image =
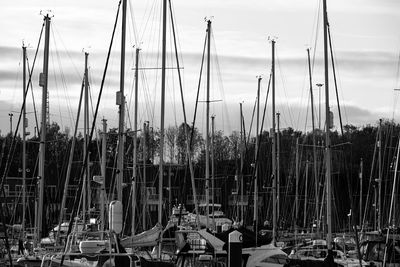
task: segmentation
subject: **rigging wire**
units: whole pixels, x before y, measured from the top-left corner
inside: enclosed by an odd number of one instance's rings
[[[132,27],[133,35],[135,41],[135,45],[137,48],[139,44],[138,37],[137,27],[136,26],[133,6],[131,3],[131,1],[127,1],[128,6],[130,11],[131,16],[127,18],[130,18],[130,22],[132,23],[127,23],[128,25],[128,27]],[[129,35],[130,38],[133,36]],[[133,43],[132,41],[131,39],[131,43]]]
[[[398,101],[399,98],[397,93],[395,92],[397,91],[399,91],[395,89],[399,89],[400,83],[400,50],[399,50],[397,63],[397,67],[395,81],[395,86],[394,84],[395,91],[394,94],[395,94],[394,99],[393,109],[392,116],[392,120],[394,120],[395,114],[395,109],[397,105]]]
[[[257,102],[257,97],[256,97],[253,107],[252,116],[250,122],[249,131],[248,135],[247,144],[251,143],[250,142],[250,139],[253,125],[255,113]]]
[[[78,109],[75,122],[74,135],[73,133],[72,141],[68,156],[69,157],[68,162],[72,162],[75,145],[77,139],[76,136],[78,129],[78,124],[81,110],[81,106],[84,92],[84,86],[85,80],[83,77],[82,81],[81,90],[79,100]],[[70,171],[71,167],[70,165],[66,172],[64,184],[63,195],[61,205],[61,209],[59,215],[58,224],[58,228],[56,241],[59,236],[61,227],[61,223],[64,216],[64,208],[65,202],[68,192],[68,186],[70,178]]]
[[[142,72],[140,72],[141,77],[140,81],[142,81],[143,96],[145,104],[145,109],[144,107],[142,116],[144,117],[143,121],[147,118],[148,121],[154,122],[155,107],[154,103],[152,106],[151,102],[152,103],[151,99],[152,99],[150,92],[150,87],[148,81],[147,76],[143,70]],[[144,64],[141,63],[141,60],[139,63],[139,68],[143,68]]]
[[[36,61],[42,35],[45,24],[44,22],[43,22],[36,50],[32,68],[32,72],[29,73],[29,77],[27,87],[24,94],[25,94],[18,121],[16,128],[14,133],[12,142],[10,146],[10,151],[7,158],[5,167],[3,175],[0,182],[0,186],[1,190],[0,194],[4,194],[2,195],[5,196],[4,187],[4,183],[9,170],[11,164],[10,159],[12,158],[15,151],[15,146],[17,134],[22,115],[22,111],[25,105],[26,99],[26,95],[29,88],[30,83],[31,85],[33,71]]]
[[[319,25],[321,24],[320,21],[322,15],[321,8],[321,0],[316,0],[319,2],[315,17],[314,18],[314,22],[315,34],[314,45],[313,49],[312,66],[312,74],[314,71],[315,62],[316,56],[316,50],[318,41],[319,33]],[[311,40],[313,39],[312,37]],[[316,19],[316,23],[315,21]],[[311,41],[310,43],[312,43]]]
[[[58,46],[58,42],[57,44],[54,32],[55,33],[59,36],[61,35],[58,32],[57,27],[53,26],[51,30],[53,37],[53,42],[55,47],[55,51],[58,64],[58,72],[59,70],[61,80],[62,88],[64,92],[65,98],[60,98],[66,100],[66,106],[68,111],[69,119],[69,125],[73,125],[74,123],[74,112],[72,111],[72,107],[69,94],[68,93],[69,91],[67,86],[66,77],[61,62],[60,52]],[[74,62],[71,57],[68,51],[64,47],[66,53],[71,61],[72,65],[76,68]],[[60,108],[62,106],[60,102],[59,106],[59,110],[60,116],[61,117],[62,112]],[[58,101],[60,101],[59,90],[57,90],[58,97]],[[78,79],[82,79],[81,75],[77,74]],[[60,36],[61,43],[63,44],[62,39]],[[58,77],[55,74],[54,77]],[[57,82],[57,79],[54,80]],[[61,123],[63,123],[62,121],[61,119]],[[58,86],[55,87],[58,88]]]
[[[211,35],[213,43],[214,53],[214,58],[217,73],[218,83],[219,86],[222,99],[222,118],[226,119],[228,124],[227,127],[229,128],[227,129],[230,133],[232,130],[232,125],[230,119],[227,105],[226,101],[223,101],[226,99],[225,94],[225,92],[222,79],[221,69],[219,61],[215,39],[213,30],[211,30]],[[222,120],[223,126],[222,124],[222,129],[226,129],[225,128],[224,120]]]
[[[33,105],[35,121],[36,129],[40,129],[39,126],[37,114],[35,98],[34,97],[33,87],[32,83],[30,83],[32,99],[33,101]],[[33,70],[32,68],[32,73],[30,69],[28,57],[27,59],[27,65],[28,73],[32,74]]]
[[[248,142],[246,140],[246,131],[245,122],[243,114],[243,112],[241,112],[242,125],[243,129],[243,138],[245,149],[246,152],[248,147]]]
[[[89,81],[88,84],[88,92],[90,104],[91,112],[92,117],[94,117],[94,112],[95,112],[93,108],[94,108],[93,101],[93,97],[91,85],[91,81]],[[101,139],[99,134],[101,133],[98,131],[95,132],[96,138],[95,137],[96,142],[97,154],[99,158],[98,159],[100,163],[101,161],[101,149],[100,147]],[[89,70],[89,66],[88,68],[88,81],[90,76]],[[128,114],[129,116],[129,112],[127,112]],[[91,160],[94,161],[94,159]]]
[[[201,61],[200,72],[199,76],[197,92],[193,118],[192,124],[193,130],[191,134],[190,141],[190,146],[191,148],[194,132],[196,119],[197,111],[199,100],[200,89],[201,85],[201,81],[204,63],[205,55],[207,40],[207,34],[206,32],[204,43],[202,57]]]
[[[290,123],[289,121],[289,125],[294,125],[292,112],[291,110],[291,106],[289,102],[288,101],[287,91],[286,87],[286,83],[282,73],[283,73],[279,58],[278,53],[278,51],[276,51],[276,59],[280,75],[280,76],[282,83],[283,91],[285,95],[286,99],[286,104],[288,112]],[[277,48],[276,50],[278,50]]]
[[[309,89],[309,86],[306,86],[306,82],[308,74],[308,66],[307,68],[308,63],[304,65],[304,71],[302,87],[301,91],[301,95],[300,99],[301,99],[300,103],[300,107],[304,106],[304,105],[305,101],[307,104],[305,104],[307,106],[305,119],[304,120],[304,132],[307,132],[307,126],[309,110],[309,104],[311,97],[310,98],[311,93]],[[297,125],[300,126],[300,120],[302,114],[303,116],[303,111],[301,110],[298,112]],[[309,92],[305,94],[308,96],[306,102],[305,100],[304,102],[305,96],[304,98],[305,92]]]
[[[396,82],[395,80],[396,84],[394,85],[400,85],[400,51],[399,49],[398,58],[397,64],[396,77]]]
[[[53,41],[58,40],[60,41],[63,48],[70,61],[72,64],[75,74],[78,78],[78,80],[81,80],[83,77],[79,69],[76,65],[74,60],[63,40],[62,36],[58,30],[55,24],[53,22],[52,26],[53,25],[51,29],[53,36]],[[58,38],[55,38],[54,32],[56,34]],[[57,52],[58,54],[58,51]]]
[[[309,92],[308,97],[309,95],[307,103],[306,114],[304,124],[304,131],[306,134],[308,121],[309,112],[309,108],[311,105],[311,92]],[[312,106],[311,108],[313,108]]]
[[[52,65],[53,63],[53,68],[51,68],[53,72],[53,74],[55,85],[58,103],[58,110],[60,118],[61,126],[62,129],[63,127],[63,117],[61,116],[60,103],[60,97],[58,89],[57,91],[58,86],[58,82],[56,73],[55,68],[54,57],[51,57]],[[48,102],[47,104],[48,114],[49,114],[48,121],[49,126],[50,124],[50,107]],[[50,96],[48,91],[47,96],[47,100],[49,103],[49,98]],[[53,35],[53,40],[55,39],[54,34],[52,31]],[[53,42],[55,43],[54,40]],[[56,44],[55,46],[57,47]]]
[[[147,16],[147,7],[146,10],[144,13],[143,17],[147,17],[147,19],[142,27],[139,27],[143,30],[141,31],[143,32],[139,33],[139,38],[137,39],[139,43],[143,41],[144,37],[144,34],[147,32],[152,32],[152,30],[147,30],[147,27],[150,21],[152,22],[156,21],[154,19],[154,17],[156,13],[157,12],[153,11],[157,9],[156,5],[159,1],[154,0],[152,3],[151,7],[150,7],[148,12],[149,14],[153,14],[153,18],[152,20],[150,15]],[[153,22],[152,25],[149,27],[152,28]]]
[[[192,130],[192,135],[188,141],[189,135],[187,127],[187,120],[185,104],[183,91],[182,80],[180,69],[179,57],[178,56],[177,40],[175,31],[175,27],[173,10],[171,0],[168,1],[169,5],[170,15],[172,27],[173,38],[174,42],[175,54],[176,64],[178,75],[180,92],[184,123],[184,131],[186,139],[187,161],[185,172],[185,178],[187,173],[187,169],[189,166],[190,177],[191,175],[192,190],[193,195],[196,199],[195,188],[194,173],[192,165],[191,154],[191,146],[192,140],[195,130],[194,124]],[[186,179],[184,179],[184,184],[182,198],[186,197]],[[197,206],[195,204],[195,210],[198,214]],[[179,216],[178,225],[181,219]],[[182,205],[181,207],[180,214],[182,211]],[[203,58],[204,60],[204,53]],[[204,48],[205,50],[205,45]],[[180,201],[183,202],[185,201]]]
[[[369,202],[369,197],[371,192],[371,188],[373,185],[373,178],[375,163],[375,159],[377,151],[377,145],[379,134],[380,129],[377,130],[376,136],[372,161],[370,173],[368,188],[367,197],[365,202],[365,206],[362,224],[362,232],[364,229],[364,227],[366,219],[367,214],[367,210],[369,206],[368,204]]]
[[[383,152],[382,173],[383,181],[389,181],[390,179],[390,172],[384,170],[389,170],[393,168],[391,168],[389,159],[391,159],[394,157],[392,148],[393,148],[393,135],[394,126],[392,123],[389,127],[389,125],[385,124],[384,126],[385,131],[384,132],[385,142],[383,148]],[[389,183],[383,183],[383,200],[382,207],[386,207],[387,205],[387,198],[385,198],[387,191],[389,187]],[[381,211],[381,217],[383,218],[389,214],[383,214],[384,210],[382,208]]]
[[[3,175],[0,182],[0,196],[3,195],[4,199],[6,196],[4,186],[5,180],[11,165],[11,158],[13,158],[15,150],[16,137],[25,105],[27,92],[29,88],[29,84],[31,83],[32,73],[30,73],[28,83],[26,88],[24,92],[23,104],[20,112],[18,121],[13,137],[10,147],[10,150],[6,162]],[[5,244],[10,261],[11,266],[12,265],[10,249],[9,245],[5,219],[2,206],[0,209],[0,216],[2,221],[4,233],[5,240]],[[35,54],[33,66],[34,66],[36,61],[37,55],[39,48],[40,42],[45,24],[45,22],[43,22],[38,43],[37,49]],[[2,155],[5,147],[5,140],[3,143]],[[6,205],[6,216],[8,213],[8,205]],[[3,202],[6,203],[6,201]]]
[[[171,80],[172,83],[171,94],[168,95],[172,98],[172,105],[174,120],[174,124],[177,128],[177,118],[176,113],[177,115],[176,98],[175,86],[174,83],[175,79],[173,77]],[[172,28],[175,26],[172,23],[168,26],[170,26],[170,32],[169,30],[170,35],[170,39],[169,37],[170,43],[170,47],[174,47],[174,41],[173,43],[174,37],[174,33]],[[174,75],[174,60],[173,53],[169,53],[170,57],[171,67],[170,71],[172,78]]]
[[[117,12],[110,43],[107,55],[105,66],[101,83],[100,90],[98,98],[94,117],[90,134],[89,139],[90,140],[92,139],[94,130],[99,107],[106,75],[109,61],[113,42],[114,40],[115,33],[119,15],[121,5],[122,1],[120,0],[118,4]],[[77,197],[76,197],[79,191],[77,189],[73,205],[74,208],[72,209],[70,221],[69,223],[67,235],[71,233],[74,218],[77,211],[78,210],[74,207],[77,207]],[[83,165],[80,172],[78,185],[82,182],[82,178],[86,168],[87,162],[87,158],[89,153],[86,153],[85,158],[83,162]],[[65,255],[64,257],[64,254],[61,259],[61,265],[63,264]],[[66,248],[66,243],[64,246],[64,251]],[[90,143],[89,141],[88,146]]]
[[[144,56],[141,56],[141,59],[139,63],[139,69],[141,69],[149,63],[146,63],[152,59],[151,64],[153,64],[154,58],[153,50],[159,51],[159,49],[154,49],[149,46],[158,42],[152,40],[157,35],[153,34],[149,34],[149,42],[147,42],[147,48],[141,47],[145,36],[144,34],[148,32],[155,32],[155,25],[154,21],[156,21],[156,12],[154,12],[155,6],[156,1],[153,1],[149,9],[151,13],[147,15],[148,8],[146,8],[145,15],[146,19],[145,24],[142,28],[144,33],[139,33],[137,48],[139,48],[144,51],[150,51],[150,53],[144,53]],[[150,93],[150,88],[146,74],[146,71],[140,71],[141,79],[139,79],[142,84],[142,92],[145,104],[143,108],[141,117],[145,118],[149,121],[154,122],[155,104],[155,100],[154,96],[157,95],[156,93],[158,77],[156,76],[156,82],[152,89],[152,93]],[[155,56],[158,60],[159,55]],[[159,48],[159,40],[157,45]],[[156,66],[158,66],[158,62],[157,60]],[[156,75],[157,75],[157,70],[155,70]]]
[[[142,115],[146,116],[148,121],[154,124],[155,120],[156,97],[158,89],[159,73],[158,67],[153,72],[155,76],[155,81],[150,94],[150,86],[145,71],[141,72],[142,79],[145,89],[143,94],[146,102],[144,112],[147,111],[147,116],[145,113]],[[149,34],[149,38],[148,42],[144,42],[147,44],[147,48],[143,48],[144,51],[149,51],[149,53],[145,53],[141,61],[139,66],[143,66],[152,65],[156,67],[160,65],[160,50],[161,45],[160,40],[161,38],[159,34],[157,39],[157,34]],[[145,33],[150,33],[157,32],[157,26],[155,21],[161,21],[157,17],[157,12],[155,12],[156,9],[160,9],[159,17],[161,17],[162,8],[157,5],[159,1],[154,1],[150,9],[149,14],[144,27],[140,27],[144,30],[143,31],[139,38],[140,44],[144,41]],[[147,14],[145,11],[145,15]]]
[[[270,92],[270,88],[272,77],[272,73],[270,73],[268,84],[266,97],[264,107],[260,130],[256,135],[260,135],[259,144],[261,144],[263,135],[262,136],[264,124],[266,113],[267,106],[269,93]],[[251,173],[252,181],[250,187],[251,188],[252,188],[254,183],[256,172],[259,168],[259,159],[260,155],[261,145],[258,145],[255,158],[255,165],[253,169],[252,170],[252,175]],[[245,217],[249,216],[250,212],[249,208],[247,211],[247,216]],[[266,180],[265,178],[264,185],[265,187],[266,181]],[[257,194],[257,192],[254,192],[254,194]]]
[[[15,75],[14,84],[12,92],[12,96],[11,97],[13,100],[11,104],[10,110],[14,110],[14,106],[16,97],[16,94],[17,90],[16,90],[19,78],[20,72],[21,71],[16,71]],[[21,66],[21,62],[19,62],[18,65],[18,70],[20,70]],[[12,129],[10,129],[11,134],[12,133]],[[11,114],[15,112],[11,111]]]
[[[131,108],[132,106],[132,102],[134,98],[134,97],[138,97],[136,96],[134,96],[135,76],[136,75],[132,75],[131,77],[130,84],[130,89],[129,100],[127,101],[126,102],[127,109],[126,112],[129,117],[130,106]],[[132,66],[127,69],[133,70],[135,66],[134,62],[136,61],[133,58],[135,54],[132,50],[131,57],[132,60],[129,62],[132,62]],[[129,120],[129,118],[126,119]],[[135,47],[134,45],[133,47]]]
[[[400,141],[398,141],[396,151],[397,149],[396,155],[396,159],[394,173],[394,178],[391,195],[390,205],[388,218],[390,226],[390,222],[392,215],[393,217],[393,222],[394,220],[393,229],[395,225],[395,220],[396,214],[393,214],[395,205],[395,199],[396,185],[398,177],[398,164],[400,148]],[[383,262],[386,263],[387,255],[387,250],[389,246],[389,241],[390,227],[388,227],[388,230],[386,236],[384,254]],[[394,245],[394,241],[393,239],[393,243]]]
[[[338,108],[339,118],[340,122],[340,126],[342,137],[343,135],[343,127],[342,120],[341,111],[338,93],[337,83],[335,67],[335,63],[332,46],[331,38],[330,27],[329,22],[327,26],[329,40],[329,44],[331,57],[332,71],[333,71],[334,83],[335,87],[336,97]]]

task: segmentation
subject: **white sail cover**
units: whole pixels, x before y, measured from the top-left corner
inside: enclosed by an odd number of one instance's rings
[[[162,227],[159,223],[152,228],[139,234],[128,237],[121,240],[121,245],[126,248],[135,247],[151,246],[155,246],[159,240],[161,232],[162,232]]]

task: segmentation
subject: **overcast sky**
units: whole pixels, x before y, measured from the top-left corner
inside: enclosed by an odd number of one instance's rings
[[[319,114],[319,98],[324,99],[324,93],[320,94],[315,83],[323,83],[321,9],[320,0],[202,0],[172,0],[173,9],[183,76],[183,87],[189,122],[192,122],[206,28],[205,17],[212,19],[213,35],[211,73],[211,99],[219,101],[211,104],[216,123],[216,129],[229,133],[239,128],[239,103],[243,102],[246,126],[250,125],[251,115],[256,95],[258,74],[263,76],[261,98],[264,103],[271,66],[271,45],[267,37],[276,38],[276,93],[277,109],[281,114],[281,127],[291,127],[301,130],[309,130],[311,126],[306,48],[311,47],[311,56],[314,60],[313,79],[316,114]],[[118,4],[118,0],[57,0],[18,0],[14,1],[2,1],[0,5],[0,31],[2,35],[0,45],[0,128],[2,134],[9,131],[9,113],[13,113],[13,128],[16,123],[22,103],[22,41],[28,46],[28,57],[31,68],[43,20],[41,13],[51,11],[51,43],[49,97],[51,121],[55,121],[63,128],[72,126],[77,112],[80,88],[84,66],[84,50],[90,53],[89,60],[92,101],[96,102]],[[398,121],[397,95],[393,88],[399,88],[400,16],[400,2],[396,0],[328,0],[328,13],[337,70],[339,96],[344,122],[356,125],[375,124],[379,118],[393,118]],[[133,73],[135,48],[140,47],[140,68],[157,68],[161,67],[160,50],[161,0],[129,1],[128,13],[125,92],[130,110],[127,124],[129,128],[133,119]],[[139,86],[139,122],[150,121],[154,127],[159,127],[160,70],[141,70]],[[118,109],[115,103],[115,93],[119,88],[120,20],[119,22],[100,107],[100,118],[107,118],[110,127],[116,127]],[[178,81],[176,71],[171,69],[167,71],[167,107],[166,111],[167,125],[180,124],[183,120]],[[41,95],[37,79],[43,64],[43,58],[40,50],[33,75],[33,86],[36,105],[39,112]],[[176,67],[173,51],[172,30],[168,25],[168,67]],[[332,79],[330,89],[331,106],[335,114],[335,124],[338,128],[336,97]],[[28,94],[29,130],[33,132],[34,122],[31,92]],[[198,128],[204,132],[204,103],[199,103]],[[271,127],[271,106],[270,99],[267,108],[266,128]],[[199,100],[205,100],[205,77],[203,76]]]

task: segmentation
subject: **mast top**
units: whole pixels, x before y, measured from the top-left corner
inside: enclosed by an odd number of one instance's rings
[[[271,42],[274,42],[275,43],[278,38],[277,36],[268,36],[267,40]]]
[[[211,23],[214,18],[214,16],[209,16],[207,17],[208,16],[204,17],[204,21],[208,23]]]
[[[40,10],[40,13],[39,14],[43,16],[45,20],[46,18],[48,19],[52,19],[50,18],[54,17],[53,11],[51,10]]]

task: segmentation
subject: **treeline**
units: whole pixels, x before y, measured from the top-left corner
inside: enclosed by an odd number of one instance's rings
[[[315,129],[317,168],[314,167],[313,133],[297,131],[287,127],[279,132],[279,148],[280,211],[279,222],[281,228],[293,227],[295,217],[297,225],[307,227],[315,221],[316,199],[315,191],[319,188],[318,201],[322,201],[324,181],[324,166],[325,132]],[[332,154],[332,172],[335,218],[335,228],[342,228],[347,226],[350,208],[355,222],[359,222],[360,161],[363,160],[363,204],[365,208],[368,193],[374,192],[378,175],[376,165],[371,172],[374,151],[376,147],[379,124],[360,127],[349,125],[343,126],[343,135],[337,130],[331,132]],[[263,132],[260,136],[259,160],[255,161],[255,137],[244,136],[239,132],[232,132],[229,136],[218,130],[213,137],[213,154],[215,179],[215,186],[221,189],[221,202],[231,217],[235,217],[234,210],[228,210],[228,196],[238,189],[238,177],[243,176],[245,194],[251,196],[252,192],[256,164],[259,170],[258,177],[261,203],[259,222],[272,221],[271,194],[272,181],[271,150],[271,137],[269,132]],[[183,186],[182,193],[190,194],[190,177],[187,168],[186,131],[189,135],[197,187],[201,195],[204,189],[205,157],[205,139],[197,128],[182,124],[178,126],[170,126],[165,131],[165,163],[181,166],[173,182],[176,187]],[[57,185],[57,195],[47,202],[61,201],[72,138],[68,133],[62,131],[56,122],[48,126],[46,142],[45,184]],[[395,157],[395,148],[398,141],[400,126],[392,121],[384,120],[381,124],[381,170],[384,183],[382,198],[383,207],[388,207]],[[10,134],[0,137],[1,152],[0,171],[3,183],[5,177],[21,177],[22,159],[22,140],[19,135],[14,140]],[[138,153],[138,164],[157,165],[159,161],[160,131],[145,125],[138,135],[137,141]],[[118,131],[115,127],[107,131],[107,176],[115,177]],[[27,176],[33,178],[37,177],[37,169],[39,145],[39,137],[34,136],[27,139]],[[97,131],[96,135],[89,144],[91,171],[93,175],[100,175],[101,132]],[[84,136],[81,132],[77,137],[70,183],[78,183],[83,157]],[[125,138],[125,155],[126,183],[130,182],[133,154],[133,133],[128,129]],[[294,207],[296,180],[296,158],[299,169],[299,214],[295,214]],[[152,184],[157,184],[157,169],[152,170]],[[374,223],[374,214],[365,216],[370,225]],[[252,218],[250,208],[245,219],[250,225]],[[382,212],[383,219],[388,212],[385,208]],[[317,169],[317,187],[314,173]],[[308,199],[304,206],[306,191]],[[370,205],[373,197],[369,196]]]

